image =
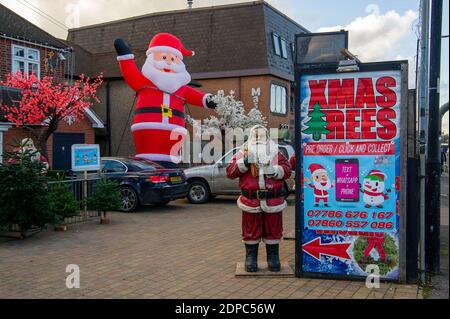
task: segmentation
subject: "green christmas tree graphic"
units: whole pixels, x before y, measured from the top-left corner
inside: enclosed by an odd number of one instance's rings
[[[326,134],[330,132],[326,127],[329,123],[324,120],[325,114],[321,110],[319,103],[316,103],[311,110],[308,115],[310,119],[306,122],[307,128],[302,132],[307,134],[312,135],[314,141],[320,141],[322,134]]]

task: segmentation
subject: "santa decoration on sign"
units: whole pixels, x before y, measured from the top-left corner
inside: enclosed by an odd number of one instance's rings
[[[121,70],[126,83],[136,92],[136,109],[132,129],[137,157],[143,158],[158,162],[167,167],[172,167],[180,161],[179,154],[181,143],[187,132],[185,128],[185,117],[184,108],[186,103],[206,108],[215,108],[216,104],[208,99],[211,94],[206,94],[187,85],[191,80],[191,76],[187,71],[182,59],[186,56],[193,56],[194,52],[186,49],[177,37],[168,33],[159,33],[153,37],[146,52],[147,57],[141,72],[137,67],[130,46],[122,39],[117,39],[114,44],[116,49]]]
[[[329,191],[334,185],[329,177],[328,173],[322,165],[314,163],[309,166],[308,169],[312,176],[313,181],[306,177],[305,180],[309,187],[310,187],[314,190],[315,206],[317,207],[322,200],[325,206],[328,206]]]

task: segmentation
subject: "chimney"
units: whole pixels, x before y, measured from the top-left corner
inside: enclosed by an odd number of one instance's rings
[[[193,0],[187,0],[188,8],[188,9],[192,9],[193,4]]]

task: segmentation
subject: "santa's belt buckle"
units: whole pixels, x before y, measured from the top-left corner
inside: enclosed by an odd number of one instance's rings
[[[170,118],[172,117],[172,109],[170,109],[170,107],[163,104],[161,104],[161,112],[163,117],[166,116]]]
[[[258,190],[256,191],[257,199],[260,200],[265,199],[267,196],[267,190]]]

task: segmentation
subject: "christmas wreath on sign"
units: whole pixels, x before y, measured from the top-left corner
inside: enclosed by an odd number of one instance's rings
[[[398,264],[398,250],[394,239],[390,236],[386,234],[378,234],[372,237],[361,236],[357,238],[354,244],[353,251],[354,258],[360,267],[364,272],[368,265],[377,265],[380,271],[380,275],[385,275],[394,269]],[[376,260],[371,254],[373,249],[377,250],[379,256]]]

